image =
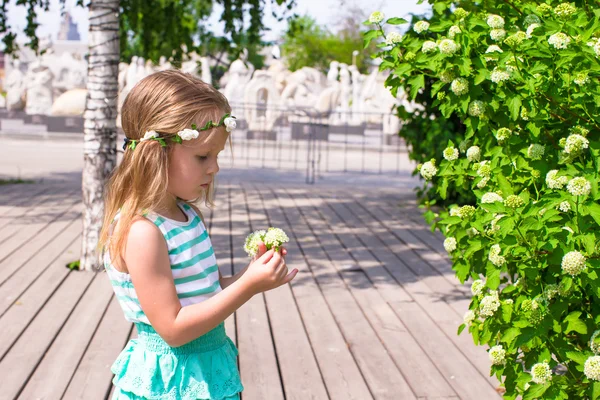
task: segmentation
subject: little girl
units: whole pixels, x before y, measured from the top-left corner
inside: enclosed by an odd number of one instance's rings
[[[200,199],[212,207],[215,176],[219,170],[217,159],[235,125],[228,102],[217,90],[192,76],[175,70],[154,73],[140,81],[127,96],[122,108],[122,126],[126,135],[123,160],[114,171],[107,185],[104,223],[99,242],[105,268],[127,320],[135,323],[139,338],[130,341],[112,366],[115,399],[238,399],[243,388],[236,363],[237,349],[225,333],[224,320],[257,293],[273,289],[291,281],[299,271],[288,272],[284,257],[287,251],[268,250],[262,243],[258,253],[245,269],[231,277],[223,277],[218,269],[211,242],[199,211],[192,203]]]

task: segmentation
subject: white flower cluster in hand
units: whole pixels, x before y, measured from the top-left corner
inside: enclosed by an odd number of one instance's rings
[[[190,140],[198,138],[199,134],[198,130],[192,129],[185,129],[183,130],[178,132],[177,135],[183,140]]]
[[[420,173],[425,180],[430,180],[437,174],[438,170],[435,165],[435,160],[431,159],[433,160],[426,162],[422,165],[420,169]]]
[[[506,81],[510,79],[510,73],[503,69],[496,67],[493,71],[491,75],[490,80],[495,83],[498,83]]]
[[[529,25],[526,30],[526,36],[527,38],[531,38],[535,29],[539,28],[541,25],[537,23],[532,23],[534,24]]]
[[[448,37],[452,39],[455,38],[456,35],[461,33],[461,29],[456,25],[454,25],[450,27],[448,33]]]
[[[473,117],[478,117],[480,116],[484,113],[486,105],[482,101],[476,100],[470,103],[468,107],[468,114]]]
[[[582,72],[577,74],[576,74],[573,80],[574,83],[580,86],[583,86],[587,84],[590,80],[587,72]]]
[[[496,266],[502,266],[506,261],[505,257],[501,256],[500,255],[501,249],[499,244],[496,244],[491,247],[490,252],[488,258],[490,262]]]
[[[467,150],[466,155],[467,159],[471,162],[476,162],[480,160],[480,156],[481,156],[480,152],[480,148],[477,146],[472,146]]]
[[[572,276],[576,276],[586,269],[586,258],[580,252],[576,251],[572,251],[564,255],[561,263],[561,267],[564,272]]]
[[[491,347],[489,351],[489,358],[493,365],[501,365],[504,363],[505,359],[506,352],[501,345],[498,345]]]
[[[445,239],[443,244],[446,251],[449,253],[453,252],[457,247],[457,241],[454,237],[450,237]]]
[[[413,29],[415,32],[419,34],[423,32],[428,30],[430,25],[428,22],[424,21],[419,21],[414,25]]]
[[[279,228],[269,227],[264,237],[264,242],[268,249],[274,248],[278,248],[284,243],[289,242],[289,238],[283,230]]]
[[[554,12],[557,16],[563,18],[567,18],[574,14],[577,10],[577,8],[571,3],[561,3],[555,7]]]
[[[512,136],[512,131],[509,129],[505,127],[498,129],[495,136],[499,143],[501,143],[508,139]]]
[[[557,49],[566,49],[568,46],[571,40],[567,35],[561,32],[559,32],[550,36],[548,40],[548,43]]]
[[[498,296],[498,291],[493,291],[488,295],[483,298],[480,304],[480,315],[488,317],[492,316],[497,311],[500,306],[500,302]]]
[[[463,319],[464,324],[468,326],[475,320],[476,316],[474,312],[475,311],[469,310],[464,314]]]
[[[503,197],[498,194],[494,192],[490,192],[486,193],[482,196],[481,201],[482,203],[487,204],[497,202],[502,202],[504,201]]]
[[[570,203],[568,201],[564,201],[559,204],[558,209],[563,212],[569,212],[571,209]]]
[[[577,134],[572,134],[567,137],[564,150],[567,154],[574,155],[578,155],[585,149],[589,148],[589,141],[584,136]]]
[[[244,249],[249,256],[252,257],[256,256],[258,251],[258,247],[259,243],[263,242],[264,243],[263,239],[266,233],[266,230],[257,230],[248,235],[245,240]]]
[[[444,83],[449,83],[453,81],[455,77],[454,73],[451,71],[445,71],[440,74],[440,80]]]
[[[538,363],[533,366],[531,370],[532,382],[539,384],[544,384],[552,379],[552,373],[549,366],[547,362],[541,362],[543,363]]]
[[[503,29],[492,29],[490,32],[490,38],[494,41],[499,41],[505,38],[506,36],[506,31]]]
[[[505,22],[503,18],[501,16],[492,14],[488,16],[487,21],[488,26],[495,29],[502,28],[504,27]]]
[[[529,158],[533,160],[538,160],[542,158],[545,152],[545,146],[538,144],[531,144],[528,149],[527,153]]]
[[[447,147],[443,152],[443,156],[446,160],[451,161],[458,159],[459,155],[459,150],[453,147]]]
[[[482,294],[485,287],[485,283],[482,280],[478,279],[474,281],[471,286],[471,291],[474,296],[478,296]]]
[[[152,139],[152,138],[156,138],[158,137],[158,133],[157,132],[152,130],[153,131],[149,131],[145,132],[144,136],[140,139],[140,143],[141,142]]]
[[[564,176],[557,177],[558,171],[559,170],[552,170],[547,173],[546,178],[546,183],[549,189],[561,189],[566,185],[568,181],[568,177]]]
[[[425,41],[422,46],[422,52],[424,53],[428,53],[433,52],[437,50],[437,45],[435,42],[431,41]]]
[[[600,381],[600,356],[590,356],[586,361],[584,365],[584,373],[587,378],[591,380]]]
[[[469,84],[466,78],[458,78],[453,80],[451,86],[451,90],[456,96],[460,96],[465,94],[468,93],[469,88]]]
[[[379,11],[376,11],[372,13],[369,18],[369,22],[372,24],[376,24],[381,23],[384,19],[385,18],[384,13],[383,13]]]
[[[267,249],[278,248],[285,243],[289,242],[289,238],[283,230],[279,228],[270,227],[268,230],[257,230],[248,235],[245,241],[244,249],[249,256],[252,257],[257,256],[259,243],[264,243]]]
[[[387,34],[386,39],[386,44],[389,45],[393,45],[402,41],[403,37],[400,33],[396,32],[391,32]]]
[[[460,47],[454,40],[450,39],[443,39],[438,46],[441,53],[447,55],[451,55],[457,52],[460,48]]]
[[[227,132],[229,133],[233,131],[235,129],[237,125],[236,120],[234,117],[228,117],[224,119],[224,124]]]
[[[567,185],[567,189],[572,195],[577,196],[586,196],[590,193],[591,189],[591,183],[586,179],[582,177],[577,177],[570,180]]]

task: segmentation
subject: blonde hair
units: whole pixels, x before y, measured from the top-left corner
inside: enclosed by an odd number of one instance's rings
[[[217,123],[225,113],[231,113],[231,108],[226,98],[212,86],[189,74],[176,70],[166,70],[149,75],[136,84],[124,101],[121,114],[122,127],[128,139],[141,139],[147,131],[153,130],[164,136],[189,128],[194,123],[202,127],[209,119]],[[162,147],[158,141],[149,140],[137,145],[134,151],[128,148],[125,149],[122,161],[113,171],[105,187],[105,206],[103,224],[98,245],[99,254],[108,249],[113,260],[122,260],[128,232],[135,218],[142,215],[146,210],[155,210],[167,198],[168,172],[169,160],[173,146],[181,145],[165,139],[166,147]],[[207,206],[212,207],[214,195],[214,182],[211,182],[205,196],[196,200],[204,201]],[[195,140],[208,141],[216,129],[200,132],[200,137]],[[119,212],[119,223],[118,230],[112,230],[113,221]]]

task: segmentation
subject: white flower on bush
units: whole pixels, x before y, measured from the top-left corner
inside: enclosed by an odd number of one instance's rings
[[[433,160],[426,162],[421,166],[420,173],[425,180],[430,180],[437,174],[438,170],[435,165],[435,160],[431,159]]]
[[[467,310],[463,317],[463,323],[468,326],[475,320],[476,316],[475,312],[471,310]]]
[[[234,117],[227,117],[229,118],[225,118],[224,123],[226,130],[226,131],[230,133],[231,132],[235,129],[237,125],[236,120]]]
[[[458,210],[458,216],[462,219],[469,219],[474,215],[476,211],[475,207],[468,205],[467,205],[460,207]]]
[[[425,53],[430,53],[436,51],[437,47],[438,47],[436,43],[432,41],[425,41],[422,46],[422,52]]]
[[[526,30],[526,36],[527,38],[531,38],[533,34],[533,31],[541,26],[541,25],[537,23],[532,23],[534,24],[529,25]]]
[[[533,14],[530,14],[526,16],[524,20],[524,26],[527,27],[533,24],[537,24],[541,23],[541,21],[539,17],[537,15]]]
[[[476,100],[470,103],[468,107],[468,114],[473,117],[478,117],[480,116],[484,113],[486,105],[482,101]]]
[[[554,284],[551,284],[547,285],[544,291],[545,295],[548,300],[552,300],[553,299],[557,296],[559,295],[559,289],[558,285]]]
[[[574,14],[577,10],[577,9],[573,4],[569,3],[561,3],[555,7],[554,12],[557,16],[563,18],[567,18]]]
[[[459,155],[459,150],[453,147],[447,147],[443,152],[443,156],[446,160],[451,161],[458,159]]]
[[[481,156],[480,152],[480,148],[477,146],[472,146],[467,150],[466,155],[467,159],[471,162],[476,162],[480,160],[480,156]]]
[[[479,233],[479,231],[475,228],[471,227],[466,230],[467,235],[471,238],[478,235]]]
[[[488,204],[496,202],[502,202],[504,201],[503,197],[498,194],[494,192],[488,192],[483,195],[481,199],[481,203]]]
[[[460,207],[456,206],[455,207],[451,207],[449,211],[449,215],[452,216],[460,216],[459,210],[460,212]]]
[[[185,129],[183,130],[178,132],[177,135],[183,140],[190,140],[198,138],[199,134],[198,130],[192,129]]]
[[[502,127],[496,131],[496,139],[497,139],[499,143],[501,143],[510,138],[512,134],[511,130],[505,127]]]
[[[515,209],[523,206],[525,202],[522,198],[516,195],[509,195],[505,200],[504,204],[508,207]]]
[[[476,184],[477,188],[482,189],[486,187],[488,183],[490,178],[488,177],[484,177]]]
[[[388,33],[385,40],[387,45],[391,45],[392,46],[397,43],[399,43],[402,41],[403,37],[400,33],[396,32],[392,32]]]
[[[490,164],[488,160],[484,160],[479,163],[476,167],[477,172],[478,176],[483,177],[490,177],[491,173],[491,169]]]
[[[453,39],[456,35],[461,33],[461,29],[456,25],[454,25],[449,28],[448,35],[449,38]]]
[[[372,24],[376,24],[380,23],[384,20],[385,16],[384,13],[383,13],[379,11],[376,11],[372,13],[369,18],[369,22]]]
[[[413,29],[415,32],[419,34],[423,32],[428,30],[430,25],[427,21],[419,21],[414,25]]]
[[[600,57],[600,39],[598,39],[598,40],[593,47],[594,50],[597,57]]]
[[[460,48],[460,47],[454,40],[450,39],[443,39],[438,46],[441,53],[447,55],[451,55],[457,52]]]
[[[486,50],[485,54],[486,53],[491,53],[496,52],[503,53],[503,50],[497,45],[490,45]]]
[[[490,224],[490,228],[485,231],[489,234],[493,234],[499,231],[501,229],[500,228],[497,224],[501,218],[502,219],[505,215],[503,214],[499,214],[494,217]]]
[[[454,73],[452,71],[448,70],[449,71],[445,71],[440,74],[440,80],[444,83],[449,83],[453,81],[455,77]]]
[[[505,257],[501,256],[500,257],[501,249],[500,244],[496,244],[491,247],[490,252],[488,256],[489,261],[496,266],[502,266],[506,261]]]
[[[493,316],[500,306],[501,305],[499,300],[497,291],[493,291],[488,295],[483,298],[480,304],[480,315],[487,317]]]
[[[594,354],[598,355],[600,352],[600,338],[598,341],[597,338],[600,333],[600,330],[596,330],[591,336],[589,344],[590,348]]]
[[[490,80],[495,83],[498,83],[506,81],[510,79],[510,74],[506,70],[496,67],[493,71],[490,77]]]
[[[538,160],[542,158],[545,152],[545,146],[538,144],[531,144],[528,149],[527,153],[529,158],[533,160]]]
[[[489,358],[493,365],[501,365],[505,362],[505,358],[506,352],[503,348],[502,345],[497,345],[492,347],[491,347],[489,351]]]
[[[482,294],[485,287],[485,283],[482,280],[478,279],[474,281],[471,286],[471,291],[474,296],[478,296]]]
[[[504,19],[501,16],[493,14],[490,14],[487,19],[487,23],[489,27],[496,29],[504,27],[505,23]]]
[[[573,155],[577,155],[581,153],[585,149],[589,148],[589,141],[584,136],[577,134],[570,134],[566,139],[564,150],[567,154]]]
[[[445,239],[443,244],[445,249],[448,253],[450,253],[457,249],[457,241],[454,237],[450,237]]]
[[[557,170],[552,170],[547,173],[546,178],[546,183],[549,189],[561,189],[566,185],[568,181],[568,177],[564,176],[557,177],[557,175],[559,171]]]
[[[561,263],[561,267],[564,272],[572,276],[576,276],[586,269],[586,258],[578,251],[571,251],[564,255]]]
[[[571,207],[569,202],[568,201],[564,201],[559,204],[558,209],[563,212],[567,212],[571,210]]]
[[[456,96],[460,96],[465,94],[468,93],[469,88],[469,84],[466,78],[458,78],[453,80],[451,86],[451,90]]]
[[[577,177],[570,180],[567,185],[567,189],[572,195],[577,196],[586,196],[590,193],[591,189],[591,183],[586,179],[582,177]]]
[[[548,40],[548,43],[557,49],[566,49],[568,46],[571,40],[567,35],[561,32],[559,32],[550,36]]]
[[[547,362],[541,362],[543,363],[538,363],[533,366],[531,370],[532,382],[539,384],[544,384],[552,379],[552,373],[550,368]]]
[[[580,86],[583,86],[587,84],[590,80],[587,72],[581,72],[577,74],[576,74],[573,80],[574,83]]]
[[[155,138],[156,138],[159,136],[157,132],[153,130],[145,132],[144,136],[140,139],[140,143],[141,142]]]
[[[506,37],[506,31],[503,29],[492,29],[490,32],[490,38],[494,41],[500,41]]]
[[[586,361],[584,365],[584,373],[587,378],[591,380],[598,381],[600,380],[600,356],[590,356]]]

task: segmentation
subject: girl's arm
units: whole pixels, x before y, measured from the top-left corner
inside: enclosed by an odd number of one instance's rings
[[[284,260],[280,254],[272,251],[267,252],[256,262],[261,264],[250,273],[233,282],[223,290],[206,301],[188,306],[182,307],[176,292],[170,265],[166,243],[159,229],[150,221],[140,218],[133,223],[128,234],[127,244],[124,257],[126,267],[132,279],[141,306],[153,327],[170,346],[177,347],[196,339],[216,327],[252,297],[256,293],[274,288],[286,283],[295,277],[297,270],[288,275]]]

